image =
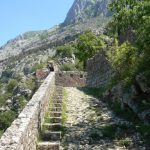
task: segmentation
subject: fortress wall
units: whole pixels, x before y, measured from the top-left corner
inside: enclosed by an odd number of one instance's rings
[[[87,65],[87,83],[86,83],[88,87],[103,87],[107,86],[107,85],[110,81],[113,74],[113,72],[110,64],[104,55],[100,54],[98,54],[96,55],[90,59],[88,60]]]
[[[56,80],[56,85],[67,87],[82,87],[86,86],[86,74],[87,76],[86,72],[72,71],[59,71],[57,72],[56,73],[56,78],[55,82]]]
[[[55,73],[53,72],[48,75],[48,76],[38,90],[33,96],[32,98],[23,110],[18,117],[6,131],[0,140],[0,150],[36,150],[36,146],[38,135],[38,129],[39,129],[43,119],[44,119],[45,112],[48,110],[49,106],[49,100],[54,90],[55,82]]]

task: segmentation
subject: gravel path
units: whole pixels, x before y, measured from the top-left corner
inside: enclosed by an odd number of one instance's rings
[[[93,97],[86,94],[85,93],[83,89],[71,88],[65,88],[66,92],[68,93],[67,96],[67,120],[65,125],[66,129],[62,140],[62,144],[65,150],[125,150],[129,149],[134,150],[144,150],[145,148],[142,144],[144,143],[140,140],[140,136],[139,134],[134,132],[132,129],[130,131],[130,126],[132,126],[132,124],[126,121],[116,117],[112,112],[108,109],[106,104]]]

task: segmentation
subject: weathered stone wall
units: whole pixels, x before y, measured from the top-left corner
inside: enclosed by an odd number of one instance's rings
[[[56,73],[56,78],[55,82],[56,80],[56,85],[67,87],[82,87],[86,86],[86,75],[88,75],[84,72],[72,71],[59,71],[57,72]]]
[[[34,95],[30,101],[18,117],[6,131],[0,140],[0,150],[36,150],[36,146],[38,135],[38,130],[44,118],[45,112],[48,110],[49,106],[49,100],[54,90],[55,80],[55,73],[53,72],[54,73],[50,73],[38,90]]]
[[[108,84],[111,79],[113,73],[111,67],[111,66],[105,56],[101,54],[98,54],[96,55],[90,59],[88,60],[87,65],[87,86],[90,87],[104,87]]]

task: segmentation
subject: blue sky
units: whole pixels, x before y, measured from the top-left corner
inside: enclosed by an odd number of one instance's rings
[[[27,31],[31,31],[38,30],[47,29],[51,27],[64,21],[64,20],[69,9],[73,3],[74,0],[0,0],[0,47],[4,44],[9,40],[17,36],[18,35]]]

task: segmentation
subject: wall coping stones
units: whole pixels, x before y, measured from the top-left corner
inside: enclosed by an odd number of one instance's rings
[[[86,85],[86,79],[87,73],[82,71],[57,71],[56,74],[56,78],[55,82],[56,80],[55,84],[59,86],[70,87],[85,87]]]

